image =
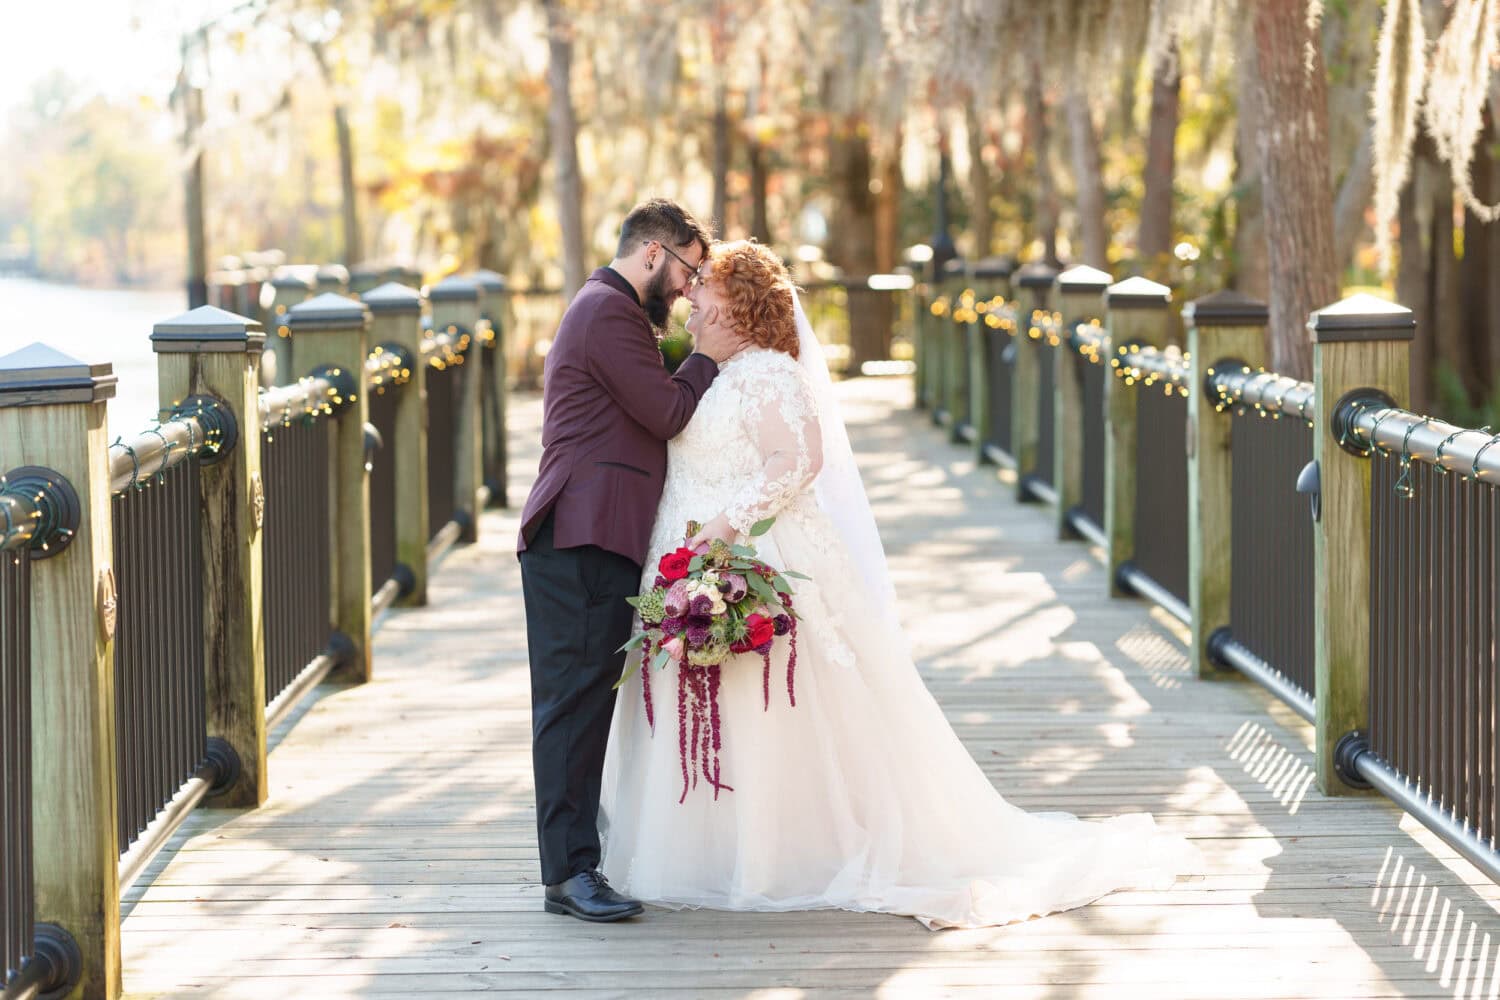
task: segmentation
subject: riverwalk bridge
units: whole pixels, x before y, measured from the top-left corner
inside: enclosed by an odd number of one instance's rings
[[[536,868],[525,636],[513,536],[539,450],[540,400],[507,384],[498,284],[488,275],[345,294],[287,280],[261,322],[207,306],[155,327],[163,417],[143,433],[104,425],[113,374],[40,344],[0,359],[0,516],[6,555],[0,568],[0,953],[6,1000],[50,989],[87,997],[333,997],[491,994],[616,996],[1481,997],[1500,995],[1495,705],[1499,448],[1494,437],[1403,411],[1410,313],[1361,297],[1313,314],[1318,378],[1302,383],[1262,370],[1264,307],[1229,293],[1180,305],[1150,281],[989,261],[954,267],[907,291],[916,375],[843,380],[838,388],[924,677],[975,758],[1012,803],[1094,817],[1144,810],[1200,847],[1203,865],[1165,892],[1120,892],[1083,909],[997,929],[930,933],[908,918],[824,911],[781,915],[651,910],[640,920],[600,927],[544,914]],[[260,385],[268,345],[283,385]],[[1168,344],[1181,311],[1187,349]]]

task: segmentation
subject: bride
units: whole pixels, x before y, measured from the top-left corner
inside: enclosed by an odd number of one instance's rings
[[[781,261],[763,245],[738,241],[713,247],[691,293],[690,332],[728,326],[747,346],[724,364],[687,427],[669,445],[668,470],[642,586],[653,586],[660,557],[681,545],[688,520],[706,521],[698,539],[744,537],[754,523],[774,516],[774,526],[753,542],[766,563],[810,576],[796,585],[797,643],[794,708],[778,685],[764,707],[760,656],[744,653],[723,664],[720,695],[722,795],[705,785],[685,796],[677,735],[675,662],[654,674],[647,685],[660,731],[648,724],[640,669],[622,687],[614,711],[602,792],[603,871],[621,890],[662,906],[772,911],[832,908],[912,915],[930,928],[997,925],[1075,907],[1122,888],[1165,888],[1196,863],[1189,844],[1159,831],[1145,813],[1086,823],[1066,814],[1029,814],[1005,801],[968,754],[918,675],[905,643],[885,559],[821,352]],[[774,677],[784,676],[790,636],[773,640]]]

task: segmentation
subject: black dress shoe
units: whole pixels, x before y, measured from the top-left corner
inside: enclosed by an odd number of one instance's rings
[[[599,871],[591,869],[573,876],[562,883],[546,886],[544,907],[547,912],[568,915],[591,922],[611,922],[643,914],[643,905],[638,901],[624,896],[615,891]]]

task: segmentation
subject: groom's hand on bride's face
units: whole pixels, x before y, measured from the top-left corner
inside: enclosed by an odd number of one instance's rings
[[[741,348],[740,337],[722,324],[715,322],[716,317],[705,316],[704,321],[699,323],[694,346],[696,351],[706,355],[720,365]],[[718,308],[710,306],[711,311]]]

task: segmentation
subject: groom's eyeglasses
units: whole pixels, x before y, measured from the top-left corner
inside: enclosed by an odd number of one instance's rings
[[[698,271],[701,265],[692,265],[667,245],[659,241],[646,241],[646,243],[655,242],[666,252],[684,266],[689,273],[688,283],[690,288],[695,287],[703,281]]]

